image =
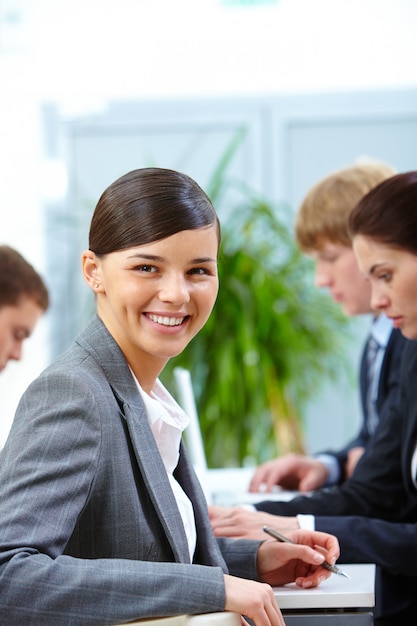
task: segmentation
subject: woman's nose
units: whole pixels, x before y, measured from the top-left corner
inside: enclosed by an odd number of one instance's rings
[[[382,290],[378,289],[378,287],[372,284],[371,291],[371,308],[377,311],[381,310],[387,307],[389,302],[387,297]]]
[[[182,276],[175,275],[175,276],[170,275],[165,278],[159,293],[160,301],[169,302],[178,305],[188,302],[190,298],[189,287],[186,279]]]

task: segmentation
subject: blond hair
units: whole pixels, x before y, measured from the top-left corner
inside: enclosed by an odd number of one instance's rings
[[[350,214],[361,199],[373,188],[381,182],[395,175],[395,170],[387,164],[376,162],[357,164],[337,171],[327,176],[312,187],[302,202],[296,217],[295,234],[297,245],[305,252],[320,250],[326,242],[338,243],[351,247],[351,238],[349,234],[348,223]]]

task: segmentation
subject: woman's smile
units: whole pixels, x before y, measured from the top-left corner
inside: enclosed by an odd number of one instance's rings
[[[164,313],[162,314],[144,313],[145,317],[158,326],[161,326],[165,329],[173,330],[174,331],[185,324],[191,316],[186,315],[179,317],[177,313],[176,315]]]

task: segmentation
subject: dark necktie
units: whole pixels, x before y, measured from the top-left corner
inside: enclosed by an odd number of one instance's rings
[[[366,417],[367,427],[370,434],[374,433],[379,420],[376,407],[377,388],[378,384],[376,366],[377,356],[380,346],[376,339],[371,335],[368,340],[366,354],[367,381],[366,398],[366,403],[367,415]]]

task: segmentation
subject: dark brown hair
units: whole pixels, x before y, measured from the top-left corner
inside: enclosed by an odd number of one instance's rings
[[[352,237],[356,235],[363,235],[381,243],[405,250],[417,255],[417,171],[412,171],[394,176],[381,183],[368,193],[358,204],[352,212],[349,221],[349,226]]]
[[[27,297],[31,299],[45,311],[49,305],[49,300],[48,291],[42,279],[30,263],[27,262],[21,254],[14,249],[6,245],[0,246],[0,307],[7,306],[14,306],[18,305],[22,297]]]
[[[89,237],[89,248],[98,255],[104,255],[116,251],[163,239],[181,231],[200,228],[215,225],[220,239],[220,229],[218,217],[209,198],[196,182],[188,176],[174,170],[159,168],[144,168],[131,171],[113,182],[102,194],[97,204],[91,221]]]

